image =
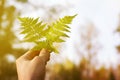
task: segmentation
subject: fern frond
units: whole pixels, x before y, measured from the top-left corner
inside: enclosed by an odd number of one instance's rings
[[[59,43],[64,42],[66,41],[62,38],[65,37],[70,37],[65,33],[70,32],[70,27],[68,25],[69,23],[70,25],[73,19],[76,15],[73,16],[65,16],[64,18],[60,18],[60,19],[54,22],[50,25],[46,24],[44,24],[38,20],[40,19],[38,18],[34,19],[34,18],[25,17],[23,18],[19,18],[19,19],[21,22],[22,30],[21,34],[25,34],[24,41],[31,42],[37,43],[36,44],[36,46],[32,49],[35,50],[42,50],[40,49],[45,48],[52,52],[52,51],[56,53],[58,53],[58,50],[55,48],[54,43]]]

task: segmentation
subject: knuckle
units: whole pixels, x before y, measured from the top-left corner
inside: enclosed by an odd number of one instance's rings
[[[19,61],[19,59],[17,59],[16,62],[17,64]]]
[[[39,56],[35,56],[34,59],[35,61],[39,61],[40,59],[40,57]]]
[[[21,59],[19,57],[16,61],[16,65],[17,64],[21,62]]]
[[[17,64],[20,62],[18,58],[16,61],[16,65]]]

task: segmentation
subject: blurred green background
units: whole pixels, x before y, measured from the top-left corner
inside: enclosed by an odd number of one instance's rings
[[[74,23],[70,25],[71,27],[70,39],[67,39],[67,41],[57,46],[60,52],[60,54],[53,54],[52,52],[51,59],[47,66],[46,80],[120,80],[120,54],[119,56],[120,50],[120,32],[120,23],[119,19],[120,7],[120,1],[118,0],[85,0],[72,0],[74,1],[66,0],[60,0],[62,1],[56,0],[0,0],[0,80],[17,80],[17,74],[16,69],[15,60],[31,48],[32,44],[22,42],[23,35],[19,35],[20,29],[20,24],[17,18],[19,16],[40,17],[40,19],[44,21],[49,23],[57,19],[66,15],[71,15],[78,14],[77,18],[72,22]]]

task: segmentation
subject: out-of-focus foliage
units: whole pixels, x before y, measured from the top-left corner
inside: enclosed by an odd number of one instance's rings
[[[49,80],[80,80],[78,67],[76,67],[74,63],[69,60],[65,60],[67,61],[61,64],[57,63],[59,64],[56,64],[52,65],[50,69],[51,69],[50,76],[49,75]]]
[[[120,32],[120,14],[118,18],[119,20],[119,22],[117,27],[116,32]]]
[[[0,57],[2,57],[6,54],[4,53],[12,53],[13,48],[12,50],[12,44],[15,40],[15,36],[12,30],[13,24],[15,17],[16,13],[15,15],[15,7],[13,6],[7,6],[7,8],[5,2],[6,4],[6,0],[1,0],[0,3],[1,3],[0,6],[0,45],[1,43],[0,52]]]
[[[0,80],[17,80],[16,66],[15,63],[11,62],[11,63],[7,61],[9,60],[5,59],[0,59]]]
[[[35,50],[41,50],[43,48],[47,49],[51,52],[59,53],[58,52],[58,51],[54,45],[54,43],[59,43],[64,42],[66,41],[61,38],[65,37],[69,37],[66,33],[66,32],[70,32],[69,28],[70,30],[70,27],[68,25],[69,23],[70,25],[73,19],[76,15],[72,16],[65,16],[64,18],[60,18],[60,19],[50,24],[43,24],[41,20],[41,22],[38,21],[38,18],[35,19],[27,17],[21,18],[18,19],[21,21],[22,30],[21,34],[25,34],[25,37],[24,38],[26,42],[32,42],[36,43],[36,46],[32,49]]]
[[[74,44],[76,52],[76,55],[77,53],[79,57],[80,56],[86,63],[85,67],[83,68],[86,68],[86,74],[88,77],[89,80],[90,78],[92,67],[98,65],[96,64],[97,60],[95,60],[96,58],[96,56],[100,47],[100,45],[98,41],[97,40],[98,32],[95,26],[91,23],[86,26],[82,26],[79,31],[79,35],[80,41],[79,42]]]
[[[120,37],[120,14],[118,18],[118,20],[119,20],[118,25],[116,31],[118,33],[119,36]],[[116,79],[119,80],[120,79],[120,63],[118,67],[118,71],[116,71],[116,76],[119,77]],[[118,53],[120,53],[120,43],[116,46],[116,49],[118,51]],[[114,80],[114,78],[112,73],[110,74],[112,79],[111,80]],[[119,57],[120,60],[120,57]],[[120,38],[119,39],[120,39]],[[120,56],[120,55],[119,55]]]
[[[19,57],[25,50],[21,48],[22,49],[18,48],[20,49],[16,48],[14,48],[13,45],[18,43],[19,41],[16,37],[13,31],[13,28],[14,22],[16,18],[17,14],[16,9],[13,5],[6,5],[8,4],[7,1],[8,0],[0,0],[0,46],[1,44],[0,51],[0,80],[15,80],[17,79],[16,68],[15,64],[14,62],[16,61],[11,62],[7,57],[7,55],[11,54],[13,56],[12,59],[13,60],[15,60],[15,58]]]
[[[21,49],[16,49],[18,48],[14,49],[13,47],[13,44],[20,42],[19,41],[16,37],[13,31],[13,28],[14,22],[16,18],[17,14],[16,9],[13,5],[11,6],[6,5],[7,3],[7,1],[5,0],[1,0],[0,3],[1,3],[0,6],[0,45],[1,43],[0,52],[0,56],[1,58],[5,56],[6,54],[10,54],[18,52],[21,52]],[[18,53],[16,56],[19,55]]]
[[[66,61],[62,63],[58,63],[51,66],[50,66],[48,71],[49,75],[50,76],[47,76],[46,80],[119,80],[120,78],[120,73],[118,75],[118,72],[120,72],[119,66],[116,68],[116,70],[111,69],[113,70],[110,69],[112,68],[106,69],[104,66],[99,69],[95,69],[95,67],[93,67],[90,71],[90,76],[88,76],[87,69],[87,60],[83,59],[82,59],[79,65],[80,66],[75,65],[74,63],[69,60],[66,60]]]
[[[75,49],[77,54],[82,57],[85,58],[91,63],[93,58],[95,58],[96,55],[100,47],[100,44],[97,39],[98,35],[98,32],[95,26],[93,26],[95,25],[91,23],[86,26],[82,26],[79,31],[79,37],[80,41],[79,42],[80,44],[75,43]],[[83,48],[84,50],[84,51],[80,49]]]
[[[25,3],[29,1],[27,0],[16,0],[19,2]]]
[[[120,33],[120,14],[118,20],[119,18],[119,21],[116,31],[119,35]],[[116,46],[116,48],[119,54],[120,52],[120,44]]]

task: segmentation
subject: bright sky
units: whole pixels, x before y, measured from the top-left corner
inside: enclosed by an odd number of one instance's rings
[[[113,34],[113,33],[117,26],[118,22],[118,17],[120,16],[118,16],[120,12],[120,0],[78,0],[77,5],[76,3],[76,8],[74,10],[80,15],[76,18],[79,20],[75,23],[77,24],[82,23],[86,20],[93,22],[97,28],[98,28],[100,33],[99,32],[100,37],[99,35],[99,40],[103,46],[102,50],[99,53],[98,58],[100,65],[105,64],[107,68],[110,64],[115,64],[119,62],[118,60],[118,56],[116,51],[115,49],[115,45],[119,42],[119,38],[116,38],[115,34]]]
[[[73,44],[75,40],[70,40],[73,39],[78,39],[76,35],[76,32],[80,25],[81,24],[83,24],[88,21],[93,22],[98,29],[99,31],[99,40],[103,47],[99,53],[97,57],[99,61],[99,65],[106,65],[106,67],[110,66],[112,64],[117,64],[119,62],[118,59],[117,51],[115,49],[115,45],[118,44],[119,40],[120,39],[116,37],[114,33],[113,33],[116,28],[118,24],[118,19],[120,11],[120,0],[60,0],[62,1],[56,0],[52,0],[49,2],[50,0],[46,0],[46,2],[48,1],[48,4],[54,4],[56,3],[66,5],[64,4],[68,3],[73,5],[73,9],[72,7],[67,13],[64,14],[75,14],[77,13],[78,15],[72,26],[75,27],[71,29],[73,29],[72,36],[72,38],[71,39],[67,39],[69,40],[68,43],[70,43],[66,46],[68,46],[67,51],[63,53],[63,56],[67,56],[70,59],[76,62],[80,59],[77,55],[74,54],[73,48]],[[54,2],[55,1],[57,2]]]
[[[60,4],[64,6],[65,6],[69,5],[71,9],[61,14],[63,15],[60,16],[67,15],[71,15],[78,14],[78,15],[73,22],[72,27],[71,39],[68,39],[67,43],[68,43],[62,54],[58,55],[54,55],[60,60],[61,60],[61,57],[67,57],[72,60],[76,62],[77,63],[79,61],[80,57],[78,57],[75,53],[74,55],[73,44],[76,41],[78,41],[78,35],[75,34],[78,34],[78,30],[82,23],[83,25],[88,22],[90,22],[89,21],[94,23],[94,25],[98,28],[99,32],[99,40],[103,47],[99,53],[99,55],[97,57],[99,65],[101,65],[105,64],[107,68],[111,64],[115,64],[119,62],[118,59],[117,51],[115,49],[115,45],[119,43],[119,38],[113,33],[117,26],[118,22],[119,15],[120,11],[120,0],[28,0],[31,2],[37,5],[40,5],[41,3],[47,5],[55,5]],[[29,13],[26,13],[25,15],[37,17],[35,16],[41,16],[45,13],[37,12],[39,13],[33,12]],[[52,60],[55,61],[56,59]],[[18,5],[17,5],[18,7],[20,6]],[[25,8],[24,8],[25,10],[27,9]],[[28,10],[30,10],[29,8]]]

